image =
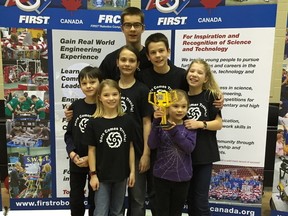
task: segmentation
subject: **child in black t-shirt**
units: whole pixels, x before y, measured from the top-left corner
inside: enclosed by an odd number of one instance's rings
[[[102,79],[100,75],[100,71],[97,67],[87,66],[81,70],[78,76],[78,80],[82,91],[85,95],[85,98],[80,99],[73,102],[69,109],[73,110],[73,118],[69,121],[65,135],[66,150],[70,159],[69,166],[70,164],[70,202],[71,216],[84,216],[85,212],[84,199],[85,199],[84,192],[88,174],[89,171],[88,166],[88,147],[82,143],[84,133],[87,123],[89,119],[96,109],[96,95],[98,86]],[[89,189],[88,199],[89,209],[89,216],[93,216],[94,208],[94,193],[92,189],[88,185]]]
[[[140,63],[140,56],[138,51],[134,46],[126,45],[119,49],[117,60],[117,65],[120,72],[120,79],[118,83],[121,90],[121,102],[123,111],[128,114],[133,118],[135,125],[135,140],[134,144],[135,154],[135,183],[134,187],[128,189],[128,205],[127,216],[134,215],[141,216],[145,216],[145,201],[146,195],[147,171],[150,166],[150,150],[147,142],[151,127],[151,117],[153,113],[152,105],[147,102],[149,90],[146,85],[135,79],[135,73]]]
[[[99,86],[97,94],[97,108],[92,118],[88,122],[83,140],[84,144],[88,145],[88,158],[91,178],[90,180],[90,184],[95,193],[95,208],[94,215],[108,215],[108,211],[112,215],[120,215],[122,210],[126,189],[127,177],[128,179],[128,187],[133,187],[135,182],[135,159],[133,143],[134,126],[133,121],[130,115],[126,114],[122,111],[121,102],[120,89],[116,81],[109,79],[105,79]]]
[[[186,79],[189,86],[188,97],[189,95],[189,106],[187,114],[187,118],[184,122],[185,128],[194,130],[197,129],[196,147],[192,153],[193,176],[190,183],[190,186],[187,200],[189,216],[196,215],[210,215],[208,196],[213,164],[213,163],[220,160],[220,155],[218,147],[216,134],[222,127],[222,118],[220,109],[216,108],[213,104],[216,98],[218,98],[221,93],[219,86],[214,78],[213,73],[208,63],[201,59],[194,59],[191,63],[187,71]]]

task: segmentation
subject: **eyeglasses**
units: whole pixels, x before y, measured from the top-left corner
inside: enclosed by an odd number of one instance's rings
[[[144,24],[137,22],[135,23],[123,23],[122,26],[124,29],[129,30],[132,28],[133,25],[134,29],[139,30],[139,29],[144,27]]]

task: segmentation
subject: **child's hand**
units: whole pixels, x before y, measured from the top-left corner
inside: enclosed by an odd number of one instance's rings
[[[224,104],[224,98],[223,94],[219,94],[218,98],[215,100],[214,99],[213,105],[217,108],[221,110],[223,108]]]
[[[203,123],[202,121],[198,121],[190,119],[184,121],[184,126],[188,129],[194,129],[203,128]]]
[[[128,180],[128,187],[133,187],[135,183],[135,173],[130,173]]]
[[[88,167],[89,166],[88,163],[88,156],[84,156],[84,157],[79,158],[78,157],[74,163],[79,167]]]
[[[159,108],[157,108],[154,112],[154,118],[162,118],[164,114],[164,112]]]
[[[139,164],[139,168],[138,166],[139,173],[143,173],[147,171],[150,167],[150,155],[144,154],[143,154],[140,159]]]
[[[167,123],[168,123],[172,126],[165,128],[162,129],[164,130],[170,130],[176,126],[176,124],[177,123],[168,121]]]
[[[90,185],[93,191],[94,191],[98,190],[100,185],[99,180],[97,176],[98,175],[92,175],[90,181]]]
[[[70,107],[68,104],[64,110],[64,114],[66,118],[66,120],[67,122],[71,120],[73,116],[73,110],[70,110],[69,107]]]

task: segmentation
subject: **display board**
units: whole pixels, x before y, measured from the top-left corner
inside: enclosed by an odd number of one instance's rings
[[[0,6],[1,17],[12,17],[0,20],[3,37],[1,44],[2,52],[4,87],[7,102],[15,100],[17,104],[25,92],[43,109],[41,114],[30,110],[7,116],[6,126],[9,173],[13,171],[17,162],[21,163],[26,181],[17,195],[11,198],[11,209],[32,209],[37,208],[50,209],[69,208],[69,173],[68,158],[65,150],[64,135],[67,123],[64,117],[64,108],[82,95],[76,79],[79,72],[86,65],[98,66],[107,54],[126,43],[120,27],[120,13],[126,3],[121,1],[109,3],[100,1],[70,1],[37,1],[27,4],[23,1],[7,1]],[[179,1],[178,5],[163,1],[141,1],[141,7],[145,15],[145,32],[142,38],[142,43],[149,34],[160,31],[168,37],[171,47],[171,60],[178,66],[186,69],[191,61],[196,58],[202,58],[209,62],[225,97],[224,107],[222,111],[223,121],[223,129],[218,132],[218,142],[222,160],[214,165],[211,183],[210,198],[211,212],[216,215],[261,215],[261,203],[267,119],[274,41],[276,13],[276,4],[248,4],[231,1],[205,1],[193,2]],[[46,175],[42,171],[46,164],[50,165],[53,176],[50,196],[43,199],[39,182]],[[9,136],[14,129],[17,121],[24,130],[25,135],[16,138]],[[35,140],[35,134],[39,134],[38,130],[46,132]],[[220,179],[222,183],[216,185],[216,179]],[[17,35],[17,43],[12,39]],[[224,179],[228,179],[228,183],[224,184]]]

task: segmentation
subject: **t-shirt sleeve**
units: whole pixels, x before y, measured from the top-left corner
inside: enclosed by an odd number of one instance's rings
[[[83,138],[83,144],[89,146],[87,145],[96,146],[97,142],[96,143],[96,138],[94,129],[93,124],[93,119],[89,119],[89,120],[86,127]]]
[[[142,107],[141,111],[141,114],[142,118],[148,116],[152,116],[153,112],[154,112],[152,104],[151,105],[148,101],[148,97],[149,91],[148,87],[144,86],[143,87],[143,88],[141,96],[141,104],[142,102],[141,107]]]

